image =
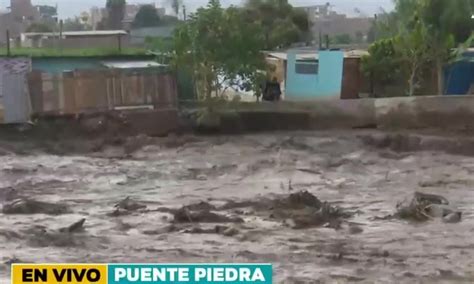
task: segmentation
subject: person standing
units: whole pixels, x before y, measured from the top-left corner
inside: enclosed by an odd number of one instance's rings
[[[282,94],[280,85],[276,77],[273,77],[272,81],[270,82],[267,81],[265,88],[264,93],[263,99],[267,101],[279,101],[281,98],[281,94]]]

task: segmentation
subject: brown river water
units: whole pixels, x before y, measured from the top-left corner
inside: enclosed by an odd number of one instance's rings
[[[369,145],[359,136],[384,135],[376,132],[349,131],[345,132],[286,132],[232,136],[206,137],[187,137],[185,142],[172,145],[157,139],[130,154],[120,146],[108,146],[95,154],[58,156],[37,151],[22,154],[6,153],[0,157],[0,205],[20,196],[42,201],[67,204],[71,209],[70,213],[60,215],[28,214],[20,215],[0,214],[0,283],[9,283],[9,264],[16,261],[39,263],[161,263],[165,262],[206,263],[210,262],[273,263],[276,283],[474,283],[474,156],[452,155],[441,149],[425,151],[420,146],[414,151],[408,146],[403,153]],[[234,234],[196,233],[182,227],[178,230],[169,229],[173,216],[165,210],[203,201],[218,207],[230,201],[243,201],[288,194],[296,191],[307,191],[321,199],[354,214],[336,230],[327,226],[294,229],[284,222],[263,217],[250,209],[230,210],[225,214],[238,215],[245,222],[232,225]],[[420,223],[411,223],[403,220],[378,218],[394,213],[397,203],[410,196],[416,191],[442,195],[463,212],[461,223],[450,224],[437,220]],[[67,226],[86,217],[85,231],[65,240],[44,240],[44,235],[38,234],[38,228],[53,231]],[[110,216],[115,204],[128,197],[147,206],[122,216]],[[208,227],[216,224],[201,224]]]

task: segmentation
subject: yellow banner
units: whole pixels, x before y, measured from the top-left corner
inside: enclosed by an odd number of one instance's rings
[[[13,264],[12,269],[12,284],[58,284],[62,283],[75,284],[107,284],[107,265],[103,264],[57,264],[59,265],[51,264],[47,265],[43,264]]]

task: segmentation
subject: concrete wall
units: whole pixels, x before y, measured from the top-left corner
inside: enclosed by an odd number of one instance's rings
[[[347,128],[372,127],[376,127],[382,129],[434,129],[452,131],[474,130],[474,96],[423,96],[419,97],[405,97],[370,99],[360,99],[339,101],[337,100],[323,100],[306,104],[306,108],[312,113],[312,125],[314,128],[337,127]]]
[[[428,128],[452,130],[470,130],[474,129],[474,96],[429,96],[425,97],[375,99],[376,119],[377,125],[381,128],[405,129],[410,128]]]
[[[269,130],[284,129],[288,130],[305,129],[322,129],[335,128],[339,129],[362,128],[376,128],[389,130],[410,129],[435,129],[443,131],[465,131],[474,130],[474,96],[428,96],[424,97],[406,97],[375,99],[333,100],[326,99],[303,102],[284,102],[274,103],[244,104],[231,110],[237,112],[239,119],[239,123],[232,122],[243,130]],[[226,112],[229,108],[223,108]]]
[[[106,70],[104,71],[88,70],[84,71],[67,72],[59,74],[44,73],[35,71],[28,75],[28,84],[34,113],[40,115],[64,115],[112,110],[118,108],[151,106],[156,109],[177,109],[177,90],[175,76],[169,73],[157,72],[136,72],[132,73]]]
[[[295,52],[289,52],[287,56],[287,74],[285,100],[310,100],[322,97],[331,97],[339,98],[341,93],[343,69],[344,53],[341,51],[319,51],[319,67],[318,74],[297,74],[295,68],[297,62]]]
[[[61,48],[71,49],[84,48],[102,48],[119,49],[119,45],[123,48],[131,46],[130,39],[129,35],[109,35],[105,36],[81,36],[67,37],[60,40],[57,38],[48,38],[44,39],[28,38],[22,42],[22,47]],[[119,44],[119,36],[120,38],[120,45]]]

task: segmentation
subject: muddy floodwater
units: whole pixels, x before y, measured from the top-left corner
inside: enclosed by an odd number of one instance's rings
[[[11,262],[54,263],[58,262],[103,263],[214,262],[273,263],[275,283],[472,283],[474,279],[474,156],[444,151],[443,146],[424,149],[423,142],[412,148],[409,142],[368,143],[370,137],[384,133],[354,131],[350,132],[287,132],[233,136],[176,138],[176,143],[161,139],[151,139],[132,151],[120,145],[103,147],[98,153],[55,155],[38,150],[19,154],[6,151],[0,156],[0,203],[5,204],[22,197],[67,206],[68,210],[49,214],[0,214],[0,283],[9,283],[9,270]],[[350,214],[336,225],[331,223],[299,228],[288,222],[244,203],[305,191]],[[415,191],[442,195],[462,212],[462,222],[448,223],[435,219],[418,223],[385,217],[394,213],[397,203],[413,195]],[[216,223],[195,221],[175,223],[176,209],[192,204],[216,213]],[[70,233],[56,233],[85,217],[84,231]],[[446,142],[446,149],[454,149],[451,142]]]

